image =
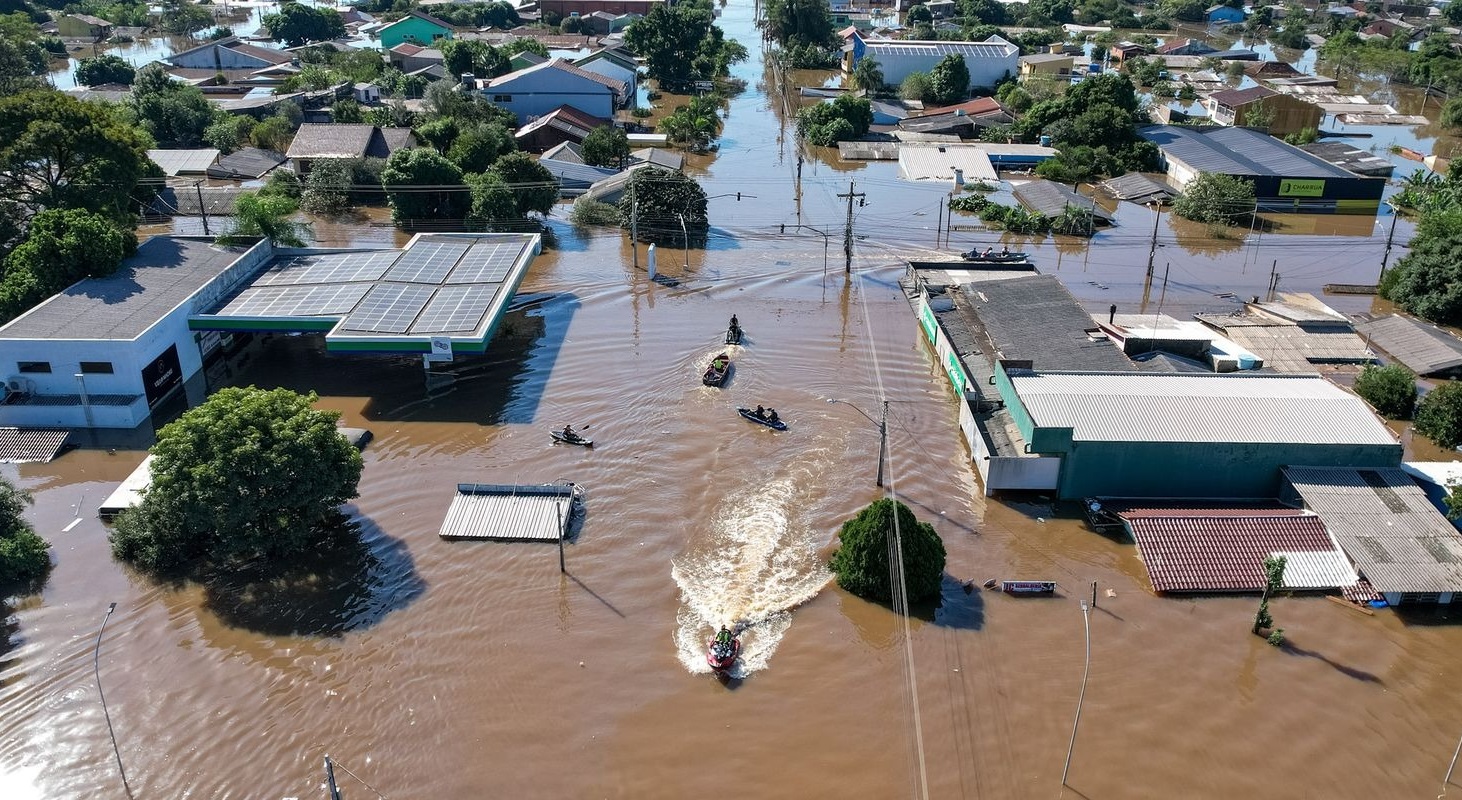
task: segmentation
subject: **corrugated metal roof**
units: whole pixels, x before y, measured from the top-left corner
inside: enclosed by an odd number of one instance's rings
[[[1401,449],[1394,436],[1359,398],[1320,378],[1310,376],[1052,372],[1013,369],[1008,371],[1015,390],[1037,427],[1072,428],[1074,441],[1108,441],[1389,445]]]
[[[65,430],[6,428],[0,428],[0,463],[50,462],[64,446],[69,433]]]
[[[902,143],[899,148],[899,176],[906,180],[953,180],[955,168],[962,170],[964,179],[968,182],[984,180],[997,181],[998,176],[987,153],[979,148],[960,145],[950,145]]]
[[[1366,322],[1357,322],[1355,328],[1372,343],[1418,375],[1428,375],[1462,368],[1462,339],[1440,329],[1400,315],[1389,315]]]
[[[866,51],[876,59],[882,56],[916,56],[939,57],[950,55],[960,55],[967,58],[990,59],[1002,59],[1018,55],[1019,51],[1018,47],[1002,40],[995,42],[957,42],[901,40],[865,40]]]
[[[1106,224],[1111,224],[1112,216],[1091,198],[1079,194],[1062,184],[1045,180],[1032,180],[1014,187],[1013,194],[1020,203],[1031,210],[1052,218],[1058,217],[1065,213],[1068,206],[1074,206],[1091,213],[1094,219]]]
[[[1139,135],[1159,146],[1166,158],[1177,160],[1196,170],[1248,176],[1274,176],[1294,178],[1347,178],[1361,180],[1358,176],[1261,132],[1236,127],[1155,125],[1139,128]]]
[[[556,541],[567,532],[576,502],[575,487],[571,484],[532,485],[527,486],[460,484],[453,500],[438,534],[444,539],[479,539]]]
[[[250,147],[243,148],[220,159],[214,167],[209,168],[208,173],[210,177],[248,179],[257,179],[286,161],[284,155],[271,151]]]
[[[105,499],[98,508],[98,515],[105,519],[113,517],[122,511],[140,504],[143,492],[150,486],[151,476],[150,468],[155,456],[150,452],[137,468],[124,479],[118,488]]]
[[[198,149],[150,149],[146,151],[149,159],[159,166],[166,176],[175,176],[181,174],[204,174],[208,168],[218,162],[220,155],[220,150],[212,148],[202,148]]]
[[[1447,518],[1433,506],[1422,489],[1400,468],[1368,469],[1289,467],[1282,472],[1308,508],[1318,514],[1361,574],[1381,593],[1462,592],[1462,537]]]
[[[990,341],[987,351],[1002,359],[1034,361],[1039,368],[1067,369],[1136,370],[1130,361],[1107,337],[1093,338],[1086,332],[1096,328],[1094,321],[1054,275],[1031,275],[1007,280],[985,281],[961,286],[956,301],[974,317],[971,327],[982,331]]]
[[[1211,592],[1262,591],[1266,581],[1263,562],[1270,554],[1299,554],[1293,574],[1287,565],[1285,585],[1294,588],[1332,588],[1354,584],[1357,577],[1317,516],[1283,510],[1262,517],[1260,509],[1185,509],[1190,516],[1174,516],[1170,510],[1156,516],[1145,516],[1139,511],[1118,512],[1132,532],[1156,592]]]
[[[1167,203],[1175,196],[1175,192],[1164,183],[1142,174],[1134,172],[1106,180],[1099,185],[1114,198],[1140,204],[1154,202]]]

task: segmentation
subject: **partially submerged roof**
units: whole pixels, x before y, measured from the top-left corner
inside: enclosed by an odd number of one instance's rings
[[[1282,473],[1307,507],[1319,515],[1356,567],[1377,591],[1384,593],[1434,593],[1462,591],[1462,537],[1443,514],[1434,507],[1422,489],[1400,468],[1352,469],[1348,468],[1286,467]]]
[[[950,55],[959,55],[966,58],[991,59],[1001,59],[1019,55],[1019,47],[997,36],[992,36],[983,42],[962,42],[942,41],[863,39],[868,52],[877,59],[881,53],[894,57],[920,56],[938,58]]]
[[[0,328],[0,339],[108,340],[131,340],[142,334],[178,306],[187,301],[243,255],[246,248],[222,248],[213,245],[210,237],[154,236],[143,242],[133,256],[125,260],[111,276],[81,280]]]
[[[1358,397],[1317,376],[1227,374],[1223,375],[1036,371],[1031,369],[1007,368],[1011,383],[1038,428],[1072,428],[1072,441],[1361,445],[1395,447],[1399,459],[1400,447],[1392,433]]]
[[[501,485],[460,484],[439,531],[439,537],[446,539],[519,540],[557,541],[568,536],[577,501],[573,484],[556,484],[523,486]]]
[[[1097,204],[1092,198],[1080,195],[1070,188],[1062,184],[1046,180],[1032,180],[1014,187],[1013,194],[1022,205],[1035,212],[1053,218],[1066,214],[1067,206],[1074,206],[1089,214],[1099,224],[1112,224],[1112,215]]]
[[[1157,144],[1167,158],[1176,159],[1196,170],[1234,175],[1359,179],[1356,175],[1261,132],[1239,127],[1154,125],[1139,128],[1139,135]]]
[[[1210,93],[1207,98],[1222,106],[1234,108],[1278,95],[1278,92],[1263,86],[1253,86],[1247,88],[1226,90]]]
[[[1164,204],[1169,202],[1177,195],[1168,185],[1141,173],[1134,172],[1108,179],[1100,184],[1101,188],[1114,198],[1139,204],[1158,203]]]
[[[1414,373],[1426,376],[1462,369],[1462,339],[1431,325],[1403,316],[1393,314],[1354,324],[1357,330],[1371,342]]]
[[[300,126],[286,154],[289,159],[315,159],[336,158],[387,157],[397,149],[412,146],[414,139],[410,128],[380,128],[367,124],[307,123]]]
[[[1357,174],[1381,177],[1390,177],[1396,167],[1388,160],[1377,156],[1370,152],[1342,142],[1317,142],[1300,146],[1301,149],[1337,166]]]
[[[166,60],[175,64],[179,58],[196,52],[218,48],[230,50],[240,54],[246,55],[263,62],[276,65],[290,63],[296,57],[291,53],[247,43],[234,36],[204,43],[192,48],[172,54]]]

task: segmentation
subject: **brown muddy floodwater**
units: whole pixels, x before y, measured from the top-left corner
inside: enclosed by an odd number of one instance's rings
[[[859,259],[856,277],[821,273],[819,252],[757,246],[693,254],[688,272],[662,252],[671,279],[659,284],[623,266],[629,253],[615,237],[595,237],[539,259],[491,353],[427,385],[412,361],[327,356],[310,336],[268,340],[235,381],[321,391],[321,405],[374,432],[354,513],[364,528],[369,555],[323,572],[319,584],[276,596],[224,599],[193,586],[159,586],[113,563],[93,508],[141,459],[141,452],[72,451],[52,464],[21,466],[18,479],[37,496],[32,519],[54,545],[57,567],[43,594],[15,605],[0,669],[0,798],[124,797],[92,673],[92,643],[108,602],[118,602],[98,660],[123,763],[137,798],[322,797],[320,760],[327,752],[388,797],[684,797],[729,784],[748,797],[918,797],[921,764],[932,797],[1056,796],[1083,664],[1081,597],[1092,579],[1104,589],[1092,621],[1093,667],[1071,772],[1072,798],[1435,796],[1457,733],[1462,628],[1362,614],[1320,599],[1279,599],[1273,612],[1295,646],[1280,651],[1247,634],[1254,598],[1155,599],[1132,549],[1042,505],[985,503],[978,495],[950,396],[895,282],[899,269],[875,251]],[[949,578],[938,609],[922,609],[910,629],[921,737],[916,738],[899,619],[828,584],[823,565],[838,524],[875,497],[876,429],[836,397],[873,409],[881,386],[891,400],[891,487],[945,537]],[[552,546],[441,541],[436,533],[457,482],[545,482],[563,477],[587,486],[587,517],[560,576]],[[753,618],[744,672],[727,686],[705,673],[699,648],[718,622]],[[734,311],[749,332],[727,389],[706,389],[696,378]],[[1059,599],[1019,600],[959,585],[992,577],[1057,579]],[[792,426],[779,436],[736,418],[734,405],[774,405]],[[568,422],[587,427],[599,444],[592,452],[549,445],[547,428]],[[344,774],[346,797],[375,796]]]

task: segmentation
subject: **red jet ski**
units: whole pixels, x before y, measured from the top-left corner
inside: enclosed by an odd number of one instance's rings
[[[734,665],[740,654],[741,644],[738,638],[733,638],[729,644],[718,644],[714,639],[708,642],[707,663],[716,674],[724,674]]]

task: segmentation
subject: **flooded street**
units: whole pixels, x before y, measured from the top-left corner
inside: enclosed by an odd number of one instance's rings
[[[363,529],[364,551],[323,566],[314,584],[243,589],[159,585],[114,563],[94,508],[143,459],[142,451],[73,450],[50,464],[5,467],[37,499],[29,518],[52,545],[56,567],[43,593],[0,610],[0,799],[126,798],[93,673],[93,647],[108,603],[117,602],[96,661],[124,771],[136,798],[323,798],[322,756],[337,759],[345,798],[386,797],[656,798],[694,796],[720,786],[754,798],[1063,796],[1060,779],[1083,669],[1082,599],[1098,581],[1098,607],[1090,612],[1092,668],[1065,796],[1076,798],[1436,797],[1460,729],[1462,628],[1453,620],[1365,614],[1318,598],[1278,598],[1271,610],[1292,646],[1276,650],[1248,632],[1258,598],[1157,599],[1132,546],[1094,533],[1068,511],[1032,502],[985,502],[959,435],[955,400],[897,284],[906,255],[931,255],[943,187],[905,184],[888,161],[843,172],[811,158],[803,165],[802,222],[821,231],[796,230],[795,153],[755,63],[736,68],[754,87],[732,101],[721,152],[700,164],[715,228],[706,250],[659,249],[660,281],[631,266],[630,244],[614,230],[577,231],[559,222],[485,357],[455,361],[429,383],[415,359],[327,355],[319,338],[279,336],[264,341],[228,383],[318,391],[321,405],[374,433],[352,514]],[[1236,306],[1220,293],[1260,294],[1276,268],[1286,290],[1375,280],[1388,230],[1370,217],[1280,220],[1292,229],[1214,240],[1165,214],[1160,218],[1155,281],[1144,290],[1153,215],[1129,204],[1095,241],[1020,242],[1094,310],[1111,302],[1169,313]],[[949,557],[941,602],[912,610],[907,671],[901,618],[837,589],[825,568],[839,525],[877,497],[878,428],[858,412],[875,413],[881,395],[889,399],[889,488],[942,535]],[[440,540],[437,532],[458,483],[541,483],[566,479],[584,486],[586,515],[560,575],[553,546]],[[721,623],[752,622],[740,671],[724,684],[706,673],[704,642]],[[328,243],[400,241],[374,214],[314,231]],[[841,227],[849,176],[869,195],[854,217],[859,240],[851,277],[842,271]],[[1057,580],[1059,597],[1018,599],[977,588],[987,578]],[[737,417],[736,406],[774,406],[791,428],[778,434]],[[699,373],[723,349],[736,363],[725,389],[703,387]],[[552,446],[547,432],[570,422],[595,439],[594,449]],[[751,47],[750,8],[729,5],[721,24]],[[740,348],[720,344],[733,312],[748,333]],[[1343,311],[1368,310],[1372,297],[1327,297]],[[950,250],[1000,236],[955,231]]]

